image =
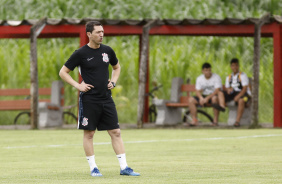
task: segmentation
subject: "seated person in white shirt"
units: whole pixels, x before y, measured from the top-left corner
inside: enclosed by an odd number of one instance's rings
[[[216,74],[211,72],[211,65],[208,63],[204,63],[202,66],[202,73],[198,78],[197,76],[196,84],[195,89],[196,87],[196,96],[192,97],[189,98],[189,108],[192,118],[192,122],[190,122],[190,126],[196,126],[198,122],[197,117],[197,106],[204,106],[208,104],[212,104],[214,113],[213,125],[216,126],[218,125],[219,110],[221,111],[225,111],[224,96],[225,95],[221,92],[222,84],[221,78]]]
[[[225,86],[227,90],[228,91],[224,92],[225,97],[225,101],[228,102],[234,100],[236,104],[238,107],[237,111],[236,122],[234,122],[234,124],[235,128],[240,126],[240,120],[244,111],[245,106],[247,102],[249,102],[251,94],[251,92],[248,86],[249,86],[249,80],[247,75],[239,70],[239,61],[237,58],[233,58],[230,63],[231,68],[232,72],[226,79]]]

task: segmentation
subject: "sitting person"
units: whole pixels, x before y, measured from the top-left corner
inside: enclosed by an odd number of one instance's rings
[[[225,85],[226,89],[225,93],[224,91],[225,101],[228,102],[234,100],[237,106],[238,106],[237,110],[236,121],[234,124],[235,128],[240,126],[240,120],[244,111],[245,106],[247,102],[249,102],[251,94],[250,88],[248,87],[249,85],[249,80],[246,74],[240,71],[239,70],[239,61],[237,58],[233,58],[230,63],[231,68],[232,72],[226,79]]]
[[[225,111],[224,96],[222,92],[220,93],[222,86],[222,82],[220,77],[216,74],[211,72],[211,65],[208,63],[204,63],[202,66],[202,72],[203,74],[198,77],[197,76],[195,88],[196,88],[196,96],[192,97],[189,98],[189,108],[192,118],[192,122],[190,122],[190,126],[195,126],[198,124],[197,115],[197,106],[206,106],[204,105],[211,104],[214,108],[213,107],[214,114],[213,125],[216,126],[218,125],[219,110],[221,111]]]

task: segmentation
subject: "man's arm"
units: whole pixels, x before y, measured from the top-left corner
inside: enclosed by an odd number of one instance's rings
[[[92,87],[93,88],[95,87],[89,84],[87,84],[83,82],[80,84],[73,79],[69,74],[70,71],[72,71],[65,66],[63,66],[60,71],[59,74],[59,75],[63,80],[71,85],[80,91],[85,92],[89,91]]]
[[[199,99],[199,104],[202,106],[204,106],[204,102],[205,104],[204,99],[202,95],[202,90],[196,90],[196,95]]]
[[[236,102],[247,92],[247,89],[249,84],[249,80],[246,74],[244,73],[242,73],[241,76],[241,82],[243,87],[239,94],[236,95],[234,99],[235,103]]]
[[[112,71],[112,77],[108,84],[108,89],[113,89],[114,87],[112,83],[110,82],[112,82],[116,83],[119,77],[121,69],[121,67],[119,63],[119,61],[116,65],[112,66],[113,70]]]
[[[218,94],[222,87],[222,81],[220,77],[216,74],[213,75],[215,75],[214,78],[215,78],[214,81],[215,79],[214,83],[215,81],[214,86],[215,90],[213,91],[214,92],[205,97],[205,103],[209,103],[207,102],[214,96]]]
[[[214,92],[211,94],[205,97],[205,103],[207,103],[213,96],[217,95],[220,90],[220,88],[216,88]]]
[[[233,89],[230,85],[229,81],[229,77],[227,75],[225,83],[225,87],[227,92],[227,94],[231,94],[233,91]]]
[[[201,88],[201,77],[199,77],[201,76],[197,77],[196,82],[195,89],[196,87],[196,95],[199,99],[199,103],[202,107],[204,104],[204,99],[202,95],[203,90]]]
[[[202,95],[202,90],[196,90],[196,95],[199,99],[204,97]]]
[[[222,81],[220,77],[216,74],[215,75],[215,81],[214,88],[215,88],[214,92],[209,95],[205,98],[205,103],[209,103],[207,102],[214,96],[218,94],[222,87]]]

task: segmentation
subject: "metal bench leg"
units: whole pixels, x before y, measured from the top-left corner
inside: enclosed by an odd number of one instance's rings
[[[16,117],[15,116],[14,123],[15,126],[18,119],[21,115],[26,114],[30,117],[31,113],[29,112],[20,112]]]
[[[77,117],[71,112],[66,111],[64,112],[63,113],[63,120],[65,120],[64,116],[65,117],[64,115],[68,115],[71,116],[67,119],[70,120],[71,123],[70,117],[74,122],[77,122]],[[64,123],[69,124],[69,121],[64,121]]]

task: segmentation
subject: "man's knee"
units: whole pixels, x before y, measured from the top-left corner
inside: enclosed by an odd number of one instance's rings
[[[112,130],[109,130],[108,133],[109,133],[111,137],[121,137],[121,133],[120,129],[116,129]]]
[[[84,138],[91,139],[93,139],[93,137],[95,133],[95,131],[84,130]]]
[[[191,104],[197,104],[197,102],[194,97],[189,97],[188,101],[190,105]]]
[[[211,103],[218,103],[218,97],[217,96],[213,96],[211,101],[213,102]]]
[[[245,106],[245,102],[241,97],[238,101],[238,110],[244,110]]]
[[[245,102],[243,98],[241,98],[238,100],[238,104],[241,105],[245,105]]]

